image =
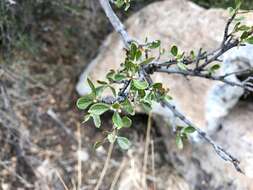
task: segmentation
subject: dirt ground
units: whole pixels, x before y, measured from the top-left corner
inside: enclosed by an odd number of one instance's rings
[[[32,57],[26,54],[16,54],[15,59],[10,63],[2,65],[1,75],[0,130],[0,190],[25,189],[64,189],[63,181],[69,189],[77,189],[77,184],[81,182],[81,189],[93,189],[100,175],[107,155],[108,143],[96,151],[93,147],[95,142],[103,139],[106,135],[106,131],[110,130],[112,125],[108,118],[112,116],[108,114],[103,117],[103,125],[101,129],[96,129],[92,123],[85,124],[81,124],[84,113],[82,113],[76,108],[75,103],[78,97],[75,91],[75,85],[79,71],[82,67],[82,60],[78,55],[72,56],[67,56],[62,53],[72,44],[60,37],[61,33],[53,33],[57,36],[48,35],[43,36],[49,41],[57,39],[62,44],[60,48],[56,42],[56,45],[45,47],[39,57]],[[147,117],[145,114],[135,116],[133,125],[134,129],[130,136],[128,134],[129,130],[123,131],[124,135],[129,136],[135,146],[137,156],[143,156],[144,149]],[[108,171],[103,183],[103,188],[108,190],[122,162],[123,158],[129,158],[128,152],[123,152],[117,147],[115,147]],[[78,177],[78,172],[81,166],[81,181]],[[159,132],[153,130],[152,134],[157,137]],[[161,158],[164,156],[164,150],[160,150]],[[155,144],[161,146],[160,140]],[[159,147],[155,149],[159,153]],[[167,168],[172,168],[169,164]]]

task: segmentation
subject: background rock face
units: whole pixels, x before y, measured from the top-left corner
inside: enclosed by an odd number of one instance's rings
[[[242,166],[246,173],[246,177],[237,173],[232,166],[219,159],[212,149],[206,145],[196,145],[193,150],[189,147],[180,153],[175,147],[173,137],[168,138],[167,149],[172,162],[182,175],[191,185],[193,189],[202,189],[208,186],[214,189],[253,189],[250,177],[252,177],[253,166],[252,162],[253,156],[253,137],[252,130],[253,104],[248,102],[240,102],[225,119],[222,131],[215,135],[215,139],[242,161]],[[228,16],[226,11],[217,9],[205,10],[192,3],[180,0],[170,0],[156,3],[150,5],[131,17],[126,22],[127,29],[130,35],[143,42],[146,36],[151,40],[162,40],[164,48],[168,49],[172,44],[176,44],[183,51],[197,50],[201,47],[208,50],[217,48],[223,36],[224,27]],[[212,84],[210,81],[196,78],[186,78],[175,75],[168,76],[164,74],[156,74],[153,78],[155,81],[164,83],[170,90],[170,92],[180,110],[184,112],[197,126],[201,127],[205,126],[204,106],[206,99],[206,95]],[[76,88],[79,94],[86,94],[89,90],[84,82],[87,75],[94,81],[104,79],[107,72],[111,69],[117,69],[124,58],[123,44],[116,33],[112,33],[105,41],[101,48],[100,54],[92,61],[87,69],[80,78],[80,80]],[[246,22],[253,24],[253,14],[248,14]],[[199,178],[199,172],[205,172],[208,180]],[[156,119],[160,121],[158,125],[162,125],[161,119]],[[167,133],[166,129],[163,133]],[[205,184],[207,180],[209,184]]]

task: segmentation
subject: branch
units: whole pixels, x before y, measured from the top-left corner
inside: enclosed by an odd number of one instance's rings
[[[215,142],[203,131],[197,127],[180,112],[172,105],[169,103],[161,100],[160,104],[164,107],[169,108],[174,114],[176,116],[181,120],[187,125],[194,127],[199,135],[207,142],[213,147],[219,157],[226,161],[228,161],[232,163],[237,171],[242,172],[239,166],[239,161],[235,158],[229,153]],[[119,19],[112,9],[108,0],[99,0],[101,5],[114,28],[120,35],[124,43],[126,48],[129,49],[129,43],[132,41],[127,32],[124,28],[124,26]],[[239,42],[237,41],[230,43],[231,40],[229,40],[228,44],[225,44],[226,40],[222,43],[225,47],[218,49],[211,53],[206,55],[199,53],[198,59],[189,61],[189,63],[193,63],[197,61],[198,65],[200,60],[204,59],[206,62],[200,66],[200,71],[210,63],[216,60],[223,54],[228,50],[235,46],[237,46]],[[150,76],[154,71],[152,70],[147,70],[141,66],[139,73],[141,78],[144,77],[148,81],[150,85],[153,83]],[[230,84],[236,86],[242,87],[241,84],[234,83],[227,81],[223,78],[207,77],[207,75],[199,74],[198,73],[197,77],[207,78],[209,79],[222,81]],[[124,98],[128,98],[128,96],[122,96],[122,91],[124,95],[126,95],[125,91],[127,91],[130,81],[124,86],[118,96],[120,96],[114,99],[116,102],[119,97]],[[174,71],[176,73],[186,75],[197,76],[193,71],[184,73],[183,71]],[[162,72],[173,73],[173,71],[169,71],[165,68],[156,68],[158,72]],[[227,34],[226,30],[228,30],[230,24],[235,16],[229,20],[224,35],[226,39]],[[172,65],[178,62],[172,61],[170,62],[165,62]],[[213,55],[212,57],[208,59],[208,55]],[[154,65],[159,65],[158,63]]]
[[[237,11],[235,11],[235,12],[229,19],[225,27],[224,35],[221,48],[223,49],[224,48],[224,44],[225,44],[230,35],[228,35],[228,31],[231,24],[235,18],[237,14]]]
[[[243,173],[239,166],[240,162],[222,147],[216,144],[204,131],[197,127],[180,112],[176,109],[176,107],[167,102],[164,101],[160,104],[164,107],[166,107],[170,109],[176,117],[177,117],[189,126],[190,126],[194,127],[198,134],[207,142],[213,147],[215,151],[219,156],[221,158],[226,161],[228,161],[232,163],[237,171],[241,173]]]
[[[126,48],[128,49],[130,42],[132,41],[130,37],[125,29],[124,25],[122,23],[117,16],[110,5],[109,1],[107,0],[99,0],[100,3],[109,20],[113,27],[115,31],[119,33],[123,41]]]
[[[199,72],[195,72],[190,70],[185,71],[177,69],[178,68],[155,68],[155,71],[158,72],[170,74],[180,74],[180,75],[196,77],[203,78],[211,80],[219,81],[227,84],[232,86],[236,86],[244,89],[250,91],[252,91],[252,88],[248,87],[250,86],[244,85],[247,83],[239,83],[231,81],[225,78],[231,75],[238,74],[238,75],[241,74],[248,73],[246,74],[252,73],[252,70],[246,70],[239,72],[240,71],[236,72],[230,73],[224,75],[218,76],[212,76],[212,75]]]

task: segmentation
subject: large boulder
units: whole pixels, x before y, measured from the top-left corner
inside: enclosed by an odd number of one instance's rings
[[[199,182],[198,170],[205,171],[210,178],[208,182],[213,189],[243,189],[248,190],[253,189],[252,176],[253,178],[253,137],[252,130],[253,106],[252,102],[239,102],[222,121],[223,129],[214,136],[216,140],[238,158],[242,161],[242,166],[246,173],[246,176],[237,173],[231,165],[224,162],[210,148],[205,145],[192,149],[188,147],[182,152],[177,151],[174,145],[169,139],[167,148],[174,164],[180,163],[178,167],[181,174],[191,185],[192,189],[197,189]],[[228,18],[227,10],[215,9],[206,10],[190,2],[182,0],[168,0],[151,4],[128,19],[125,24],[129,34],[140,41],[144,41],[147,36],[149,40],[162,40],[162,46],[168,48],[175,43],[178,46],[184,51],[197,50],[201,47],[207,50],[211,50],[218,47],[222,39],[225,25]],[[155,74],[152,79],[161,82],[170,89],[170,94],[173,98],[176,105],[187,117],[199,127],[205,128],[207,114],[205,105],[207,100],[207,96],[213,84],[213,81],[196,78],[187,78],[177,75]],[[88,94],[90,90],[86,82],[87,75],[94,81],[104,79],[107,72],[111,69],[117,70],[124,58],[123,43],[119,38],[118,34],[112,33],[105,41],[101,47],[99,55],[90,63],[88,67],[82,74],[76,87],[79,95]],[[156,106],[153,111],[160,113],[166,119],[168,111]],[[245,22],[248,24],[253,24],[253,13],[247,14]],[[160,118],[158,125],[164,124]]]

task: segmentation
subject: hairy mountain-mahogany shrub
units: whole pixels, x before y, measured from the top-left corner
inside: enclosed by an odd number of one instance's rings
[[[235,8],[229,7],[230,16],[231,15],[225,27],[224,36],[220,46],[212,52],[208,52],[202,49],[185,52],[181,51],[175,44],[168,50],[162,48],[160,40],[150,41],[147,39],[142,43],[132,39],[124,29],[123,25],[115,14],[110,5],[109,1],[99,0],[106,14],[116,31],[120,34],[125,45],[126,51],[125,59],[118,70],[112,70],[106,75],[106,79],[101,81],[97,81],[98,86],[88,79],[88,82],[91,92],[77,100],[77,107],[82,110],[87,110],[87,114],[85,115],[84,122],[92,119],[96,127],[101,127],[101,123],[100,116],[109,110],[113,112],[112,120],[113,126],[112,130],[108,132],[103,142],[109,141],[111,143],[117,142],[122,149],[128,149],[131,145],[130,141],[126,138],[118,135],[121,129],[131,127],[132,122],[129,116],[135,114],[136,107],[142,107],[146,112],[150,112],[155,103],[167,108],[185,124],[175,127],[176,138],[176,143],[179,148],[183,148],[183,143],[191,134],[195,132],[203,139],[212,145],[218,155],[226,161],[230,161],[240,173],[239,161],[220,146],[217,145],[207,134],[188,119],[173,105],[169,90],[165,88],[163,84],[158,82],[154,83],[150,76],[155,73],[179,74],[185,76],[190,76],[219,81],[227,85],[237,87],[246,91],[252,91],[252,87],[251,76],[244,81],[239,81],[229,80],[232,76],[237,75],[241,72],[247,72],[252,75],[252,67],[242,71],[234,70],[228,73],[218,74],[217,72],[223,66],[220,59],[223,54],[233,48],[245,45],[246,43],[253,44],[253,27],[244,25],[240,20],[244,19],[240,16],[246,12],[240,11],[241,4],[241,0],[235,0]],[[118,7],[122,7],[126,10],[129,8],[131,1],[127,0],[110,1]],[[168,55],[168,61],[160,61],[160,55]],[[104,91],[111,91],[111,96],[104,96]],[[97,146],[102,143],[100,141],[94,145]]]

